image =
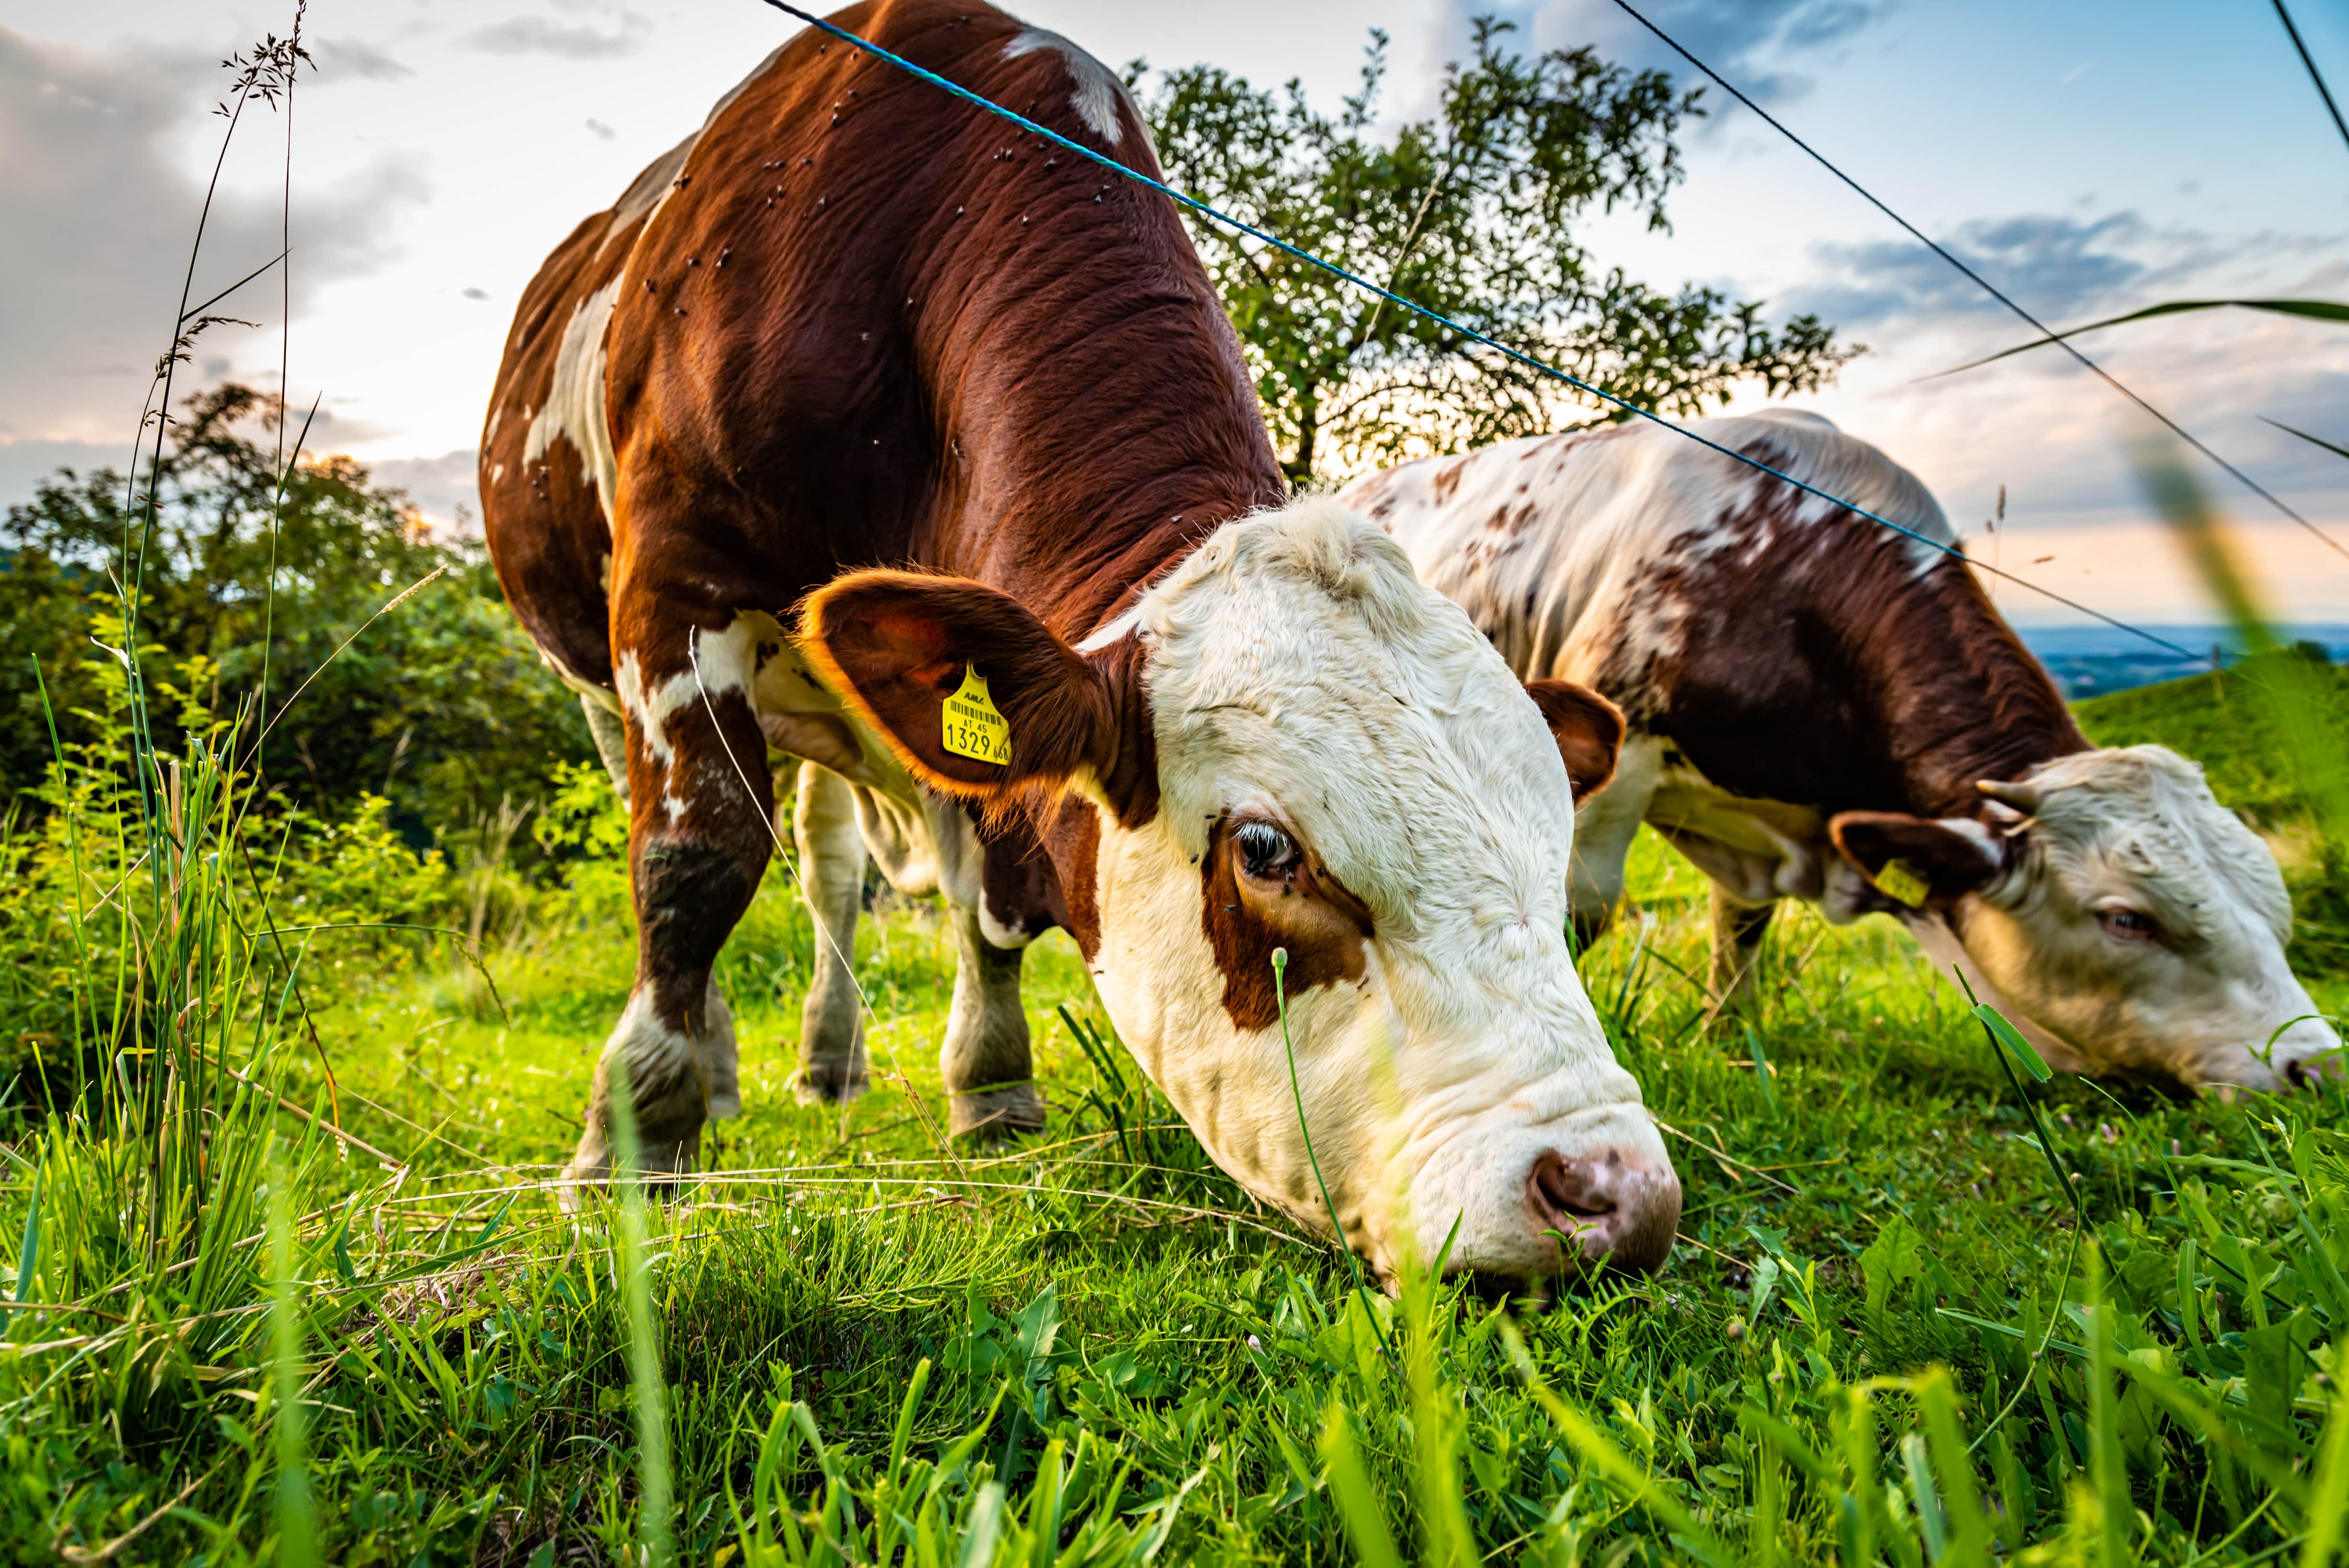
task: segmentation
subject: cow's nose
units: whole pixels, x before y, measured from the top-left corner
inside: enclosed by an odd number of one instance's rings
[[[1628,1159],[1621,1150],[1611,1148],[1576,1157],[1547,1151],[1536,1160],[1529,1180],[1530,1198],[1545,1226],[1572,1239],[1571,1249],[1586,1265],[1605,1264],[1641,1274],[1653,1272],[1666,1259],[1675,1237],[1682,1200],[1681,1183],[1668,1164],[1661,1169]]]
[[[2280,1052],[2277,1069],[2287,1089],[2309,1089],[2327,1082],[2339,1083],[2349,1075],[2349,1067],[2344,1067],[2344,1053],[2338,1044],[2329,1044],[2288,1057]]]

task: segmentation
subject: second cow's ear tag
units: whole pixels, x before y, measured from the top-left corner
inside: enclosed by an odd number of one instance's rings
[[[941,714],[942,743],[946,751],[992,764],[1008,765],[1011,758],[1009,723],[990,697],[987,678],[968,664],[961,686],[945,700]]]
[[[1895,858],[1886,862],[1874,877],[1874,883],[1881,892],[1911,908],[1922,906],[1930,892],[1930,882],[1904,860]]]

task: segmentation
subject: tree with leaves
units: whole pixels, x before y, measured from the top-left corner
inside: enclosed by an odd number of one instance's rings
[[[575,703],[549,676],[507,608],[478,541],[434,537],[398,490],[378,486],[351,458],[297,456],[283,477],[269,445],[278,415],[274,397],[231,383],[192,395],[171,423],[148,515],[149,458],[134,485],[118,471],[59,472],[0,519],[0,622],[13,630],[0,677],[0,813],[40,782],[57,745],[69,748],[93,739],[103,722],[102,663],[135,649],[165,752],[181,749],[177,726],[247,716],[235,745],[285,796],[322,818],[344,816],[367,793],[390,799],[393,820],[418,841],[547,794],[556,764],[594,756]],[[119,621],[135,575],[137,628],[126,640]]]
[[[1684,120],[1702,116],[1699,91],[1677,93],[1664,72],[1625,70],[1586,47],[1526,56],[1506,46],[1510,25],[1486,16],[1474,22],[1472,58],[1447,66],[1436,113],[1381,136],[1376,129],[1388,38],[1373,29],[1358,90],[1333,119],[1314,110],[1297,81],[1269,91],[1206,64],[1167,73],[1141,95],[1163,165],[1173,185],[1495,339],[1649,409],[1687,416],[1726,404],[1738,383],[1757,379],[1772,396],[1816,388],[1858,351],[1809,315],[1768,326],[1761,305],[1690,284],[1669,295],[1596,263],[1573,234],[1586,216],[1626,205],[1665,231],[1665,196],[1684,174],[1674,136]],[[1241,337],[1285,470],[1296,484],[1530,433],[1627,417],[1464,336],[1273,248],[1186,211],[1185,216]]]

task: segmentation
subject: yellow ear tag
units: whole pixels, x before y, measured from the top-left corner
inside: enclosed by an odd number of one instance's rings
[[[941,713],[942,744],[947,751],[997,765],[1008,765],[1011,757],[1009,722],[992,702],[987,680],[968,664],[961,686],[946,699]]]
[[[1919,907],[1923,903],[1930,891],[1929,882],[1904,860],[1895,858],[1886,862],[1873,879],[1875,885],[1883,892],[1909,907]]]

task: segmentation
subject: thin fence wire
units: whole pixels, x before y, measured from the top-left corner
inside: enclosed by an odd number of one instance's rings
[[[2306,46],[2300,32],[2282,0],[2271,0],[2278,16],[2344,144],[2349,144],[2349,127],[2325,80]]]
[[[1219,223],[1333,275],[1536,372],[1954,559],[2194,664],[2223,671],[2221,661],[1967,554],[1962,548],[1889,519],[1584,380],[1230,214],[947,78],[786,0],[762,2],[1060,148],[1075,154]],[[2204,449],[2200,449],[2256,490],[2259,486]]]

